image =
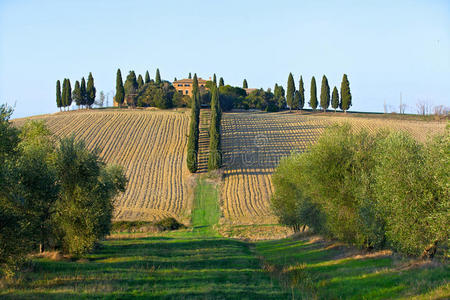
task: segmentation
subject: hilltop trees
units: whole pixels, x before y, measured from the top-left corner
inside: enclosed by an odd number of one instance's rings
[[[352,96],[350,90],[349,82],[346,74],[344,74],[343,77],[341,85],[341,97],[340,108],[346,112],[352,105]]]
[[[332,107],[335,111],[336,113],[336,109],[339,107],[339,96],[338,91],[336,87],[337,86],[335,86],[332,93],[331,105]]]
[[[283,87],[281,85],[275,84],[274,90],[273,95],[274,93],[274,98],[277,103],[279,109],[284,109],[286,105],[285,91]]]
[[[138,85],[135,73],[134,71],[130,71],[127,77],[124,85],[125,93],[127,100],[127,104],[130,104],[133,106],[137,105],[136,104],[136,97],[138,90]],[[131,103],[128,103],[128,101],[131,101]]]
[[[320,102],[320,106],[324,111],[324,113],[329,106],[330,102],[330,89],[328,83],[328,81],[325,75],[323,75],[321,87]]]
[[[300,76],[299,87],[299,109],[303,109],[304,107],[305,101],[305,97],[304,90],[305,92],[302,76]]]
[[[90,71],[88,78],[86,93],[86,104],[90,109],[93,104],[94,104],[96,95],[96,89],[94,85],[94,80],[91,72]]]
[[[57,80],[56,85],[56,102],[57,106],[60,110],[61,112],[62,102],[61,89],[60,82],[61,81]]]
[[[86,82],[84,77],[82,77],[81,82],[80,89],[81,101],[81,105],[87,105],[87,95]]]
[[[219,87],[224,86],[224,79],[221,77],[220,76],[219,83]]]
[[[295,91],[293,101],[293,108],[295,109],[299,109],[300,103],[300,95],[299,91]]]
[[[138,86],[138,88],[141,89],[144,85],[144,81],[141,74],[140,73],[137,80]]]
[[[145,74],[145,84],[151,83],[150,82],[150,76],[148,70],[147,70]]]
[[[157,84],[161,84],[161,78],[159,68],[157,68],[155,78],[155,83]]]
[[[191,117],[190,124],[188,141],[187,158],[187,164],[188,170],[192,173],[196,173],[198,166],[198,156],[197,158],[198,150],[199,132],[200,110],[200,97],[199,92],[197,75],[194,73],[192,94],[191,103]]]
[[[211,102],[211,112],[210,135],[209,155],[208,160],[208,171],[214,170],[220,168],[222,163],[221,142],[221,136],[220,132],[221,128],[221,111],[219,99],[219,91],[217,87],[213,86],[211,93],[212,93]]]
[[[71,91],[70,80],[66,78],[63,82],[63,87],[62,92],[61,103],[62,107],[67,107],[71,105],[72,101]]]
[[[243,87],[244,89],[248,88],[248,84],[246,79],[244,79],[243,82]]]
[[[116,92],[114,100],[117,104],[118,102],[119,107],[121,107],[124,101],[125,93],[122,78],[120,69],[117,70],[116,81]]]
[[[78,80],[75,82],[75,86],[72,95],[76,105],[77,105],[79,108],[82,102],[82,98],[80,86],[80,82]]]
[[[318,104],[317,100],[317,96],[316,83],[314,75],[311,80],[310,100],[309,104],[312,109],[314,110],[316,109]]]
[[[216,87],[217,85],[217,80],[215,72],[213,75],[213,82]]]
[[[287,84],[286,99],[287,105],[288,105],[290,110],[292,110],[293,106],[293,102],[295,90],[295,85],[292,73],[289,73]]]

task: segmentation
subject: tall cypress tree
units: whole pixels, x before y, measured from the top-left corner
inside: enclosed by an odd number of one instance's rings
[[[66,106],[66,104],[68,100],[67,87],[67,81],[66,77],[63,81],[62,94],[61,105],[64,109]]]
[[[215,72],[213,75],[213,81],[215,86],[217,86],[217,80]]]
[[[56,85],[56,102],[57,106],[60,110],[61,112],[62,103],[61,88],[60,84],[60,80],[57,80]]]
[[[150,76],[148,70],[147,70],[145,74],[145,84],[151,83],[150,82]]]
[[[80,88],[80,82],[78,80],[75,82],[75,86],[72,95],[76,105],[77,105],[79,109],[82,100]]]
[[[309,104],[314,111],[317,107],[318,104],[317,97],[316,83],[314,75],[311,80],[310,100]]]
[[[89,108],[94,104],[96,95],[96,89],[94,85],[94,80],[91,72],[90,71],[88,78],[87,87],[86,91],[87,97],[86,96],[87,101],[86,103]]]
[[[335,111],[336,113],[336,109],[339,107],[339,96],[338,91],[336,87],[337,86],[335,86],[332,93],[331,105],[332,107]]]
[[[219,87],[222,86],[224,86],[224,81],[222,77],[220,77],[219,82]]]
[[[352,96],[350,90],[349,82],[346,74],[344,74],[343,77],[341,85],[341,98],[340,107],[346,114],[346,112],[352,105]]]
[[[214,85],[211,92],[212,96],[211,101],[211,111],[210,134],[210,139],[208,163],[208,171],[214,170],[220,168],[222,163],[221,142],[220,130],[221,126],[221,111],[219,99],[219,90]]]
[[[188,78],[188,79],[192,79],[191,71],[190,73],[189,71]]]
[[[244,89],[248,88],[248,84],[246,79],[244,79],[243,82],[243,87]]]
[[[67,100],[66,105],[70,111],[70,107],[72,103],[72,90],[71,88],[70,79],[67,79]]]
[[[301,75],[299,83],[299,94],[300,98],[299,105],[299,109],[303,109],[305,104],[305,92],[303,80]]]
[[[161,78],[159,68],[157,68],[155,78],[155,83],[159,85],[160,83],[161,85]]]
[[[289,107],[291,111],[293,107],[293,101],[295,90],[295,85],[292,73],[289,73],[287,85],[286,98],[287,104]]]
[[[137,81],[138,84],[138,88],[141,89],[143,87],[144,83],[144,81],[141,75],[139,74]]]
[[[82,106],[87,105],[87,95],[86,86],[86,82],[84,77],[82,77],[81,82],[80,88],[81,100],[81,104]]]
[[[300,102],[300,95],[299,91],[295,91],[294,95],[293,100],[292,108],[298,110]]]
[[[325,75],[323,75],[321,87],[320,104],[321,107],[324,111],[324,113],[329,106],[330,102],[330,89],[328,83],[328,81]]]
[[[123,82],[120,69],[117,70],[116,81],[116,92],[114,100],[119,106],[120,107],[121,107],[124,101],[125,93],[124,89]]]
[[[198,166],[198,159],[197,155],[198,151],[199,129],[200,102],[200,96],[199,92],[197,75],[194,73],[192,94],[191,103],[191,113],[190,128],[188,140],[187,166],[191,173],[196,173]]]

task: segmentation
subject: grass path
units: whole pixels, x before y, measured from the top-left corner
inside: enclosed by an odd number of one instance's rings
[[[56,261],[43,258],[33,260],[30,270],[23,272],[15,283],[2,286],[0,281],[0,299],[71,299],[90,298],[105,299],[264,299],[317,299],[380,299],[393,298],[446,299],[450,294],[449,280],[450,272],[448,265],[413,266],[400,262],[387,255],[361,256],[351,255],[345,256],[346,251],[341,246],[333,247],[322,241],[284,239],[253,243],[221,237],[217,234],[216,225],[219,218],[218,193],[215,184],[199,179],[195,192],[194,210],[192,216],[192,228],[141,238],[118,238],[105,240],[94,253],[83,256],[78,261],[64,260]],[[290,285],[296,288],[285,288]]]

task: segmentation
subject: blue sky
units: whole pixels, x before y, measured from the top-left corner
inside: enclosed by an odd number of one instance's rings
[[[214,73],[224,78],[226,84],[240,85],[245,77],[251,87],[273,88],[275,83],[286,85],[289,72],[293,73],[298,88],[299,75],[303,75],[308,99],[311,76],[315,76],[319,86],[323,73],[327,76],[331,87],[339,86],[343,73],[348,74],[353,96],[353,110],[370,111],[383,111],[384,102],[397,108],[401,92],[410,112],[415,112],[417,101],[427,101],[432,104],[450,105],[450,1],[261,1],[20,1],[0,0],[0,103],[16,104],[14,118],[57,111],[55,103],[55,83],[57,79],[70,78],[73,83],[90,72],[94,75],[97,90],[111,91],[115,89],[116,68],[121,68],[124,78],[130,69],[143,74],[148,70],[153,79],[156,68],[160,69],[163,79],[184,78],[188,72],[195,72],[205,79]]]

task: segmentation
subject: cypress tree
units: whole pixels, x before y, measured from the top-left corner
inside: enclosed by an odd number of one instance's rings
[[[200,96],[198,86],[198,82],[196,74],[194,74],[192,94],[191,103],[191,113],[190,128],[188,140],[187,166],[191,173],[196,173],[198,166],[198,160],[197,155],[198,151],[199,129],[200,102]]]
[[[340,107],[346,114],[346,112],[352,105],[352,96],[350,90],[349,82],[346,74],[344,74],[343,77],[341,85],[341,89],[340,94],[341,92],[341,98]]]
[[[80,88],[80,82],[78,80],[75,82],[75,86],[72,95],[76,105],[77,105],[79,109],[82,100]]]
[[[174,77],[174,82],[178,80],[176,79],[178,78]]]
[[[222,86],[224,86],[224,81],[222,77],[220,77],[219,82],[219,87]]]
[[[72,90],[71,88],[70,79],[67,79],[67,100],[66,105],[70,111],[70,107],[72,103]]]
[[[150,78],[148,70],[147,70],[145,74],[145,84],[151,83],[150,82]]]
[[[127,96],[127,102],[130,98],[131,100],[131,105],[135,106],[136,105],[135,100],[135,93],[136,95],[138,89],[138,85],[135,73],[134,71],[130,71],[126,78],[124,86],[125,92],[126,98]]]
[[[191,71],[190,73],[189,71],[188,78],[188,79],[192,79]]]
[[[214,170],[220,168],[222,163],[221,142],[220,130],[221,126],[221,111],[219,99],[219,91],[217,87],[213,87],[211,93],[212,93],[211,104],[211,111],[210,134],[210,139],[208,163],[208,171]]]
[[[66,104],[68,100],[67,95],[68,97],[67,92],[67,81],[66,77],[63,81],[62,93],[61,106],[65,108],[66,106]]]
[[[56,85],[56,102],[57,106],[60,110],[61,112],[62,103],[61,88],[60,84],[60,80],[57,80]]]
[[[248,88],[248,84],[246,79],[244,79],[243,82],[243,87],[244,89]]]
[[[332,107],[335,111],[336,113],[336,109],[339,107],[339,96],[338,91],[336,87],[337,86],[335,86],[332,93],[331,105]]]
[[[82,76],[80,88],[81,101],[81,105],[87,105],[87,97],[86,84],[84,76],[83,78]]]
[[[94,104],[96,95],[96,89],[94,85],[94,80],[91,72],[90,71],[88,78],[86,93],[86,99],[87,99],[86,103],[89,108]]]
[[[124,89],[123,82],[120,69],[117,70],[116,81],[116,92],[114,100],[117,104],[118,102],[119,107],[121,107],[124,101],[125,93]]]
[[[159,68],[157,68],[155,78],[155,83],[159,85],[160,83],[161,85],[161,78]]]
[[[300,95],[299,91],[295,91],[294,95],[292,108],[297,109],[298,111],[300,100]]]
[[[217,86],[217,80],[216,75],[214,72],[213,77],[214,86]]]
[[[287,85],[286,97],[287,105],[288,105],[290,110],[292,110],[293,106],[293,101],[295,90],[295,85],[292,73],[289,73]]]
[[[314,75],[311,80],[310,100],[309,104],[314,111],[316,109],[318,104],[317,100],[317,96],[316,83]]]
[[[299,94],[300,98],[299,105],[299,109],[303,109],[305,104],[305,96],[304,92],[305,92],[303,80],[301,75],[299,83]]]
[[[144,81],[141,75],[139,74],[137,81],[138,84],[138,88],[141,89],[143,87],[144,83]]]
[[[320,104],[321,107],[324,111],[324,113],[329,106],[330,102],[330,89],[328,83],[328,81],[325,75],[323,75],[321,87]]]

